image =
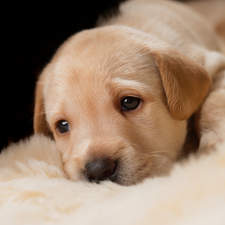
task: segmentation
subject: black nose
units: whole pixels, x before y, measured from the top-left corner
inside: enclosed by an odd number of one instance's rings
[[[116,171],[116,163],[109,159],[102,159],[98,160],[92,161],[87,164],[85,168],[85,174],[88,180],[91,182],[99,183],[101,181],[109,179],[110,180],[115,173]]]

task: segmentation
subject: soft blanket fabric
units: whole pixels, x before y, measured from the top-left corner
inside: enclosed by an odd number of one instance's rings
[[[118,225],[123,224],[136,225],[159,225],[163,224],[170,225],[202,225],[225,225],[225,143],[218,144],[217,151],[209,155],[205,155],[197,158],[192,156],[185,162],[176,164],[169,177],[149,179],[139,185],[127,187],[120,186],[111,182],[105,182],[100,185],[87,183],[76,183],[68,180],[63,172],[59,152],[56,150],[54,142],[43,136],[34,135],[30,140],[12,145],[0,154],[0,224],[4,225],[13,224],[61,224],[65,225],[75,224],[84,225],[88,224],[93,225]]]

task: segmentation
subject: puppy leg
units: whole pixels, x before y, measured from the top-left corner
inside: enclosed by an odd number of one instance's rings
[[[200,140],[199,153],[205,153],[207,154],[214,150],[217,143],[225,139],[225,68],[215,76],[215,80],[213,80],[213,84],[212,88],[201,109],[200,114],[199,126],[200,134]]]

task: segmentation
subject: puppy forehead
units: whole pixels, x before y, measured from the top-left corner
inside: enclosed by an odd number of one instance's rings
[[[119,86],[124,89],[129,88],[146,91],[150,86],[160,90],[161,81],[158,72],[149,52],[145,48],[128,37],[115,35],[112,33],[108,34],[103,28],[101,31],[91,30],[93,31],[83,32],[70,38],[58,51],[54,57],[51,64],[51,72],[52,76],[49,76],[50,92],[54,93],[54,102],[60,104],[68,97],[68,101],[79,98],[81,99],[86,95],[95,95],[97,96],[103,94],[106,88]]]
[[[94,59],[90,59],[86,66],[86,64],[79,65],[75,62],[71,64],[67,61],[60,69],[61,73],[52,80],[56,93],[61,96],[58,98],[63,98],[70,95],[72,99],[80,98],[80,99],[88,95],[92,97],[104,95],[104,97],[107,97],[107,93],[112,92],[110,94],[127,90],[131,89],[129,90],[144,92],[149,92],[153,91],[157,92],[161,90],[161,81],[157,71],[155,67],[148,64],[148,67],[144,68],[144,65],[135,67],[133,63],[131,66],[129,61],[123,62],[118,62],[119,66],[112,68],[104,65],[104,62],[96,59],[97,63],[91,61]],[[68,62],[70,64],[65,66]],[[114,63],[112,60],[112,64]],[[134,68],[130,67],[134,66]]]
[[[118,77],[124,80],[134,80],[142,83],[146,83],[146,79],[152,79],[151,76],[155,76],[157,74],[157,70],[154,61],[152,60],[150,52],[146,48],[125,36],[118,36],[111,33],[110,35],[103,30],[97,32],[95,29],[87,32],[81,32],[81,34],[75,35],[60,48],[53,60],[54,68],[54,76],[58,83],[59,79],[61,82],[71,80],[78,82],[76,83],[91,81],[89,82],[103,81],[110,78],[110,79]]]
[[[56,64],[55,68],[56,72],[62,70],[63,73],[68,72],[64,70],[73,70],[82,75],[90,75],[89,70],[96,73],[95,75],[99,74],[104,75],[101,73],[103,70],[105,76],[110,75],[106,71],[109,71],[111,76],[114,75],[119,75],[118,69],[122,69],[123,75],[128,75],[137,72],[137,69],[148,69],[155,66],[151,57],[150,52],[143,43],[137,42],[138,38],[135,38],[129,33],[124,32],[124,29],[115,28],[109,27],[111,28],[99,28],[81,32],[73,36],[60,47],[53,60]],[[85,71],[87,73],[81,73]]]

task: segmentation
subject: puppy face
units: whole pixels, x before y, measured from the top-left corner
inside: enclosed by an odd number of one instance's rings
[[[145,178],[167,174],[172,164],[178,156],[184,143],[186,134],[186,120],[195,111],[207,92],[210,82],[204,69],[172,50],[166,51],[163,43],[163,49],[159,49],[157,41],[153,38],[135,30],[119,26],[112,26],[82,32],[69,39],[58,51],[51,62],[44,70],[37,85],[34,128],[37,133],[47,133],[48,129],[52,132],[58,148],[62,154],[65,172],[72,181],[84,180],[98,182],[108,179],[123,185],[130,185],[141,181]],[[173,58],[163,52],[173,54]],[[150,42],[153,47],[148,47]],[[201,78],[201,84],[197,83]]]

